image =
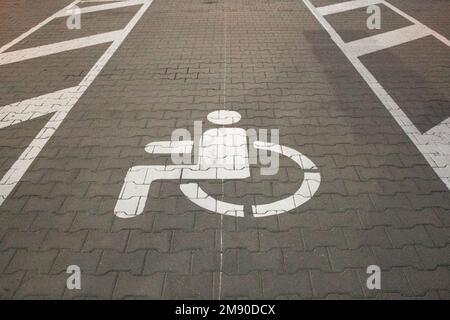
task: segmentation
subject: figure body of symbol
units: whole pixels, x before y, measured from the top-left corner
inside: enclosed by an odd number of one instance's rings
[[[160,180],[220,180],[243,179],[250,177],[250,171],[247,132],[241,128],[214,128],[204,132],[199,142],[199,154],[197,162],[191,165],[147,166],[136,166],[129,169],[124,181],[115,209],[115,215],[122,218],[134,217],[142,213],[146,205],[150,206],[148,195],[152,182]],[[317,190],[320,183],[320,175],[312,161],[293,149],[270,143],[255,141],[254,148],[262,150],[267,150],[288,156],[305,171],[302,185],[293,195],[285,199],[268,204],[256,205],[252,206],[253,216],[259,217],[282,213],[293,209],[310,199]],[[180,183],[180,189],[190,201],[207,210],[221,214],[242,217],[244,216],[244,206],[226,202],[215,199],[202,190],[197,183]],[[148,144],[145,149],[149,153],[155,154],[192,153],[194,141],[162,141]],[[230,124],[239,121],[240,115],[234,111],[221,110],[209,113],[208,118],[211,122],[218,124]]]

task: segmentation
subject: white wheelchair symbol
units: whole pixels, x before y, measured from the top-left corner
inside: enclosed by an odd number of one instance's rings
[[[197,164],[136,166],[129,169],[125,178],[114,212],[117,217],[124,218],[136,217],[142,213],[146,205],[150,205],[148,195],[153,181],[170,180],[218,180],[245,179],[250,177],[249,155],[246,130],[239,128],[227,128],[223,127],[206,130],[200,138]],[[276,144],[255,140],[253,148],[277,153],[286,156],[295,162],[304,173],[303,180],[298,190],[292,195],[280,200],[265,204],[251,205],[253,217],[264,217],[283,213],[294,209],[311,199],[318,189],[321,181],[321,176],[316,166],[310,159],[294,149]],[[187,198],[201,208],[220,214],[238,217],[244,217],[244,206],[218,200],[209,195],[196,183],[180,183],[180,189]],[[144,149],[151,154],[191,154],[194,146],[194,141],[161,141],[148,144]],[[207,119],[212,123],[223,126],[237,123],[241,117],[238,112],[226,110],[218,110],[208,114]]]

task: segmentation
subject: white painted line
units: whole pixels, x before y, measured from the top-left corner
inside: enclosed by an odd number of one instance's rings
[[[131,31],[153,2],[153,0],[148,0],[139,10],[122,31],[119,37],[117,37],[88,73],[78,86],[74,88],[74,98],[69,100],[65,110],[56,112],[17,160],[6,173],[0,181],[0,207],[8,196],[14,189],[23,176],[49,140],[64,120],[68,113],[103,69],[107,63],[120,46]]]
[[[447,142],[434,136],[422,135],[416,127],[382,86],[373,75],[362,63],[359,59],[348,51],[347,46],[335,30],[318,11],[309,0],[302,0],[307,7],[318,21],[329,34],[331,38],[345,55],[378,98],[410,139],[416,146],[428,162],[438,176],[450,191],[450,152],[446,151],[442,152],[442,148]],[[450,149],[447,143],[447,148],[444,147],[444,150]],[[438,162],[442,165],[437,165]]]
[[[18,37],[10,42],[1,47],[0,48],[0,53],[1,53],[7,50],[27,37],[36,31],[44,26],[57,17],[60,12],[65,12],[72,7],[80,2],[79,0],[76,0],[51,16],[46,19]]]
[[[145,150],[147,153],[154,154],[191,154],[193,148],[194,142],[185,140],[186,141],[159,141],[150,143],[146,145]]]
[[[316,9],[322,16],[339,13],[347,11],[365,7],[375,4],[379,4],[384,1],[380,0],[355,0],[325,6],[316,8]]]
[[[50,113],[67,111],[69,105],[71,100],[77,99],[79,94],[78,87],[72,87],[36,97],[1,107],[0,108],[0,129],[21,123]]]
[[[40,57],[59,53],[71,50],[74,50],[109,42],[116,40],[122,35],[122,31],[120,30],[79,38],[60,42],[47,45],[19,50],[0,54],[0,66],[3,65]]]
[[[91,6],[80,8],[80,14],[90,13],[95,12],[108,10],[120,8],[137,5],[145,3],[144,2],[144,0],[127,0],[129,1],[124,1],[113,3],[104,4]],[[72,10],[69,9],[64,12],[65,11],[60,11],[57,16],[58,17],[64,17],[69,16],[73,14]]]
[[[401,16],[408,20],[414,24],[423,26],[423,27],[428,29],[429,33],[439,40],[445,44],[450,47],[450,41],[444,36],[434,30],[423,24],[421,22],[407,14],[391,4],[386,1],[383,1],[383,4]]]
[[[430,35],[429,30],[420,25],[410,25],[402,28],[368,37],[347,43],[347,50],[350,55],[357,57],[375,52],[416,40],[424,37]]]

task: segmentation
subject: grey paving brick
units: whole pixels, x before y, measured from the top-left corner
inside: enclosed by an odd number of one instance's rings
[[[184,251],[177,253],[161,253],[154,251],[148,251],[145,259],[145,263],[143,273],[148,276],[157,272],[173,272],[179,274],[187,274],[190,272],[191,264],[191,251]]]
[[[361,285],[358,279],[357,273],[353,270],[346,270],[339,273],[326,273],[318,271],[311,271],[311,277],[313,292],[313,297],[318,298],[324,298],[330,294],[347,294],[353,297],[357,297],[362,298],[363,296]]]
[[[301,234],[299,229],[293,229],[286,231],[281,231],[277,232],[262,230],[258,231],[259,235],[260,251],[267,251],[274,248],[292,248],[298,250],[303,250],[303,243],[301,238]]]
[[[118,276],[117,273],[113,272],[103,275],[93,275],[85,274],[81,273],[81,289],[79,290],[76,289],[72,290],[65,289],[63,297],[65,299],[89,299],[87,298],[96,299],[111,299],[114,288],[116,285]],[[65,285],[65,278],[64,280],[64,287]],[[64,277],[68,276],[67,273]]]
[[[214,273],[205,273],[197,275],[181,275],[170,273],[168,273],[164,288],[163,299],[214,299],[214,294],[213,290],[214,286]]]
[[[259,273],[253,272],[246,275],[231,275],[223,274],[222,279],[222,293],[221,297],[224,299],[236,299],[240,298],[255,299],[262,298],[263,296],[260,276]]]
[[[237,268],[237,263],[236,259],[235,250],[228,250],[224,254],[228,254],[228,259],[222,259],[223,263],[221,267],[221,261],[220,252],[206,252],[199,250],[195,250],[192,254],[192,274],[202,274],[206,272],[219,272],[220,270],[224,270],[228,272],[236,272]]]
[[[443,247],[449,244],[450,242],[449,230],[448,227],[444,228],[440,228],[429,225],[426,226],[424,226],[425,230],[426,230],[428,235],[432,240],[435,246],[439,247]]]
[[[438,267],[450,266],[450,245],[440,248],[429,248],[420,246],[416,246],[417,252],[422,262],[427,270],[434,270]]]
[[[88,234],[88,230],[81,230],[77,232],[72,232],[53,230],[49,230],[41,247],[42,250],[53,249],[71,249],[75,251],[79,251],[83,246]]]
[[[112,230],[113,232],[117,232],[125,230],[134,230],[149,234],[153,232],[153,226],[155,218],[154,215],[149,214],[145,214],[140,216],[135,219],[113,219]],[[162,230],[158,232],[156,231],[153,233],[162,234],[168,232],[168,230]],[[110,213],[106,214],[109,215]]]
[[[93,213],[85,212],[81,212],[76,215],[72,225],[71,226],[70,231],[89,230],[89,229],[98,230],[102,230],[106,231],[110,230],[113,220],[113,216],[110,214],[97,214],[93,209]],[[77,203],[80,203],[79,199],[76,199]]]
[[[262,272],[262,283],[264,295],[264,298],[269,299],[275,299],[281,297],[296,296],[300,298],[312,298],[312,293],[310,277],[309,273],[306,271],[301,271],[290,274],[275,275],[270,272]]]
[[[66,285],[67,274],[53,275],[39,274],[34,271],[28,271],[25,275],[20,286],[14,294],[14,299],[22,299],[45,298],[47,299],[53,297],[58,298],[62,298]]]
[[[223,248],[226,249],[239,248],[243,248],[252,251],[257,251],[259,248],[259,243],[258,234],[257,230],[250,230],[246,232],[236,231],[231,231],[223,232]]]
[[[362,246],[379,246],[384,248],[388,248],[392,247],[392,245],[384,227],[373,227],[375,228],[365,230],[351,229],[346,229],[342,232],[344,232],[345,238],[348,244],[348,249],[356,249]]]
[[[448,267],[439,267],[433,271],[417,271],[413,269],[409,269],[405,271],[406,276],[413,289],[414,293],[420,296],[425,295],[429,290],[438,289],[447,290],[450,274]]]
[[[113,298],[116,299],[126,299],[130,298],[139,299],[158,299],[162,298],[163,285],[164,281],[164,276],[161,272],[153,275],[145,276],[134,276],[126,272],[120,272],[117,281],[114,291]]]
[[[215,249],[216,237],[216,232],[213,230],[206,230],[202,232],[185,232],[180,230],[176,230],[173,234],[173,240],[171,249],[174,251],[180,251],[192,249],[193,250],[200,249],[206,251],[211,251]]]
[[[432,240],[428,234],[423,226],[415,226],[415,227],[407,229],[394,228],[390,227],[386,228],[386,232],[388,233],[389,237],[392,242],[393,246],[397,248],[410,244],[420,244],[428,247],[433,246]]]
[[[130,232],[130,236],[128,240],[126,251],[129,252],[133,252],[140,249],[152,249],[156,250],[160,252],[166,252],[169,250],[172,237],[173,237],[173,231],[166,231],[158,233],[143,232],[139,230],[134,230]]]
[[[365,297],[368,298],[380,298],[378,295],[387,295],[385,299],[404,299],[405,297],[409,297],[413,295],[413,292],[410,284],[405,274],[405,268],[394,268],[390,270],[381,270],[381,289],[369,290],[366,284],[367,280],[370,275],[366,272],[366,268],[359,270],[355,270],[358,274],[362,289]],[[383,300],[383,296],[381,298]]]
[[[373,251],[376,257],[377,264],[382,270],[387,269],[391,269],[394,267],[407,267],[409,266],[418,269],[423,269],[424,265],[418,255],[415,246],[407,245],[403,247],[396,249],[391,248],[387,249],[386,248],[374,247]]]
[[[274,249],[264,252],[253,252],[243,249],[236,249],[237,261],[237,269],[235,273],[228,272],[228,274],[247,274],[253,271],[272,271],[275,273],[284,273],[282,251],[279,249]],[[227,258],[226,254],[224,258]]]
[[[107,273],[111,271],[125,271],[130,273],[134,275],[141,274],[144,264],[144,260],[146,252],[143,250],[139,250],[132,253],[122,253],[115,250],[106,250],[102,253],[100,261],[97,268],[97,273],[102,274]]]
[[[81,252],[73,251],[69,249],[63,249],[59,251],[51,269],[50,273],[55,274],[60,274],[66,272],[68,266],[75,265],[79,266],[82,274],[95,274],[99,263],[102,252],[102,250],[94,250],[90,252]]]
[[[83,246],[83,251],[91,251],[97,249],[109,249],[119,251],[124,251],[126,246],[127,241],[129,236],[129,231],[122,231],[114,233],[94,230],[90,230]]]
[[[344,234],[343,229],[339,228],[335,228],[328,230],[314,230],[306,228],[302,230],[302,234],[304,238],[305,244],[307,249],[310,250],[320,247],[325,247],[332,246],[342,248],[347,248],[346,240]]]
[[[333,247],[327,248],[332,271],[337,272],[342,272],[348,269],[353,268],[366,268],[371,265],[379,265],[381,266],[372,249],[368,247],[362,247],[354,249],[341,249]]]
[[[43,229],[57,229],[61,231],[68,231],[73,221],[75,216],[73,213],[65,214],[55,214],[44,212],[40,212],[36,217],[32,223],[31,228],[34,232]]]
[[[187,231],[192,230],[194,223],[194,217],[191,213],[177,215],[171,214],[161,213],[157,213],[155,219],[153,227],[153,232],[161,232],[167,230],[183,230]]]
[[[6,269],[6,273],[13,273],[17,271],[29,270],[30,271],[36,271],[41,274],[45,274],[49,272],[53,264],[58,253],[58,250],[38,251],[31,251],[20,249],[22,250],[17,250],[14,256],[8,265]]]
[[[15,255],[16,251],[15,249],[6,249],[8,250],[1,251],[0,254],[0,272],[3,272],[13,257]]]
[[[12,230],[5,235],[0,244],[0,247],[2,250],[12,248],[20,248],[33,250],[37,250],[40,246],[46,234],[46,231],[27,232],[23,231]]]
[[[13,298],[16,291],[20,285],[23,278],[24,278],[25,272],[23,271],[19,271],[11,274],[3,274],[0,278],[0,298],[3,299],[11,299]]]
[[[283,250],[283,255],[284,263],[286,267],[286,272],[290,274],[297,272],[301,270],[321,270],[325,272],[331,271],[331,268],[326,248],[317,248],[311,251],[298,251],[289,249]]]

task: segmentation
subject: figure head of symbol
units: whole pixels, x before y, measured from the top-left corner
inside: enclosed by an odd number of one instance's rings
[[[241,117],[241,116],[238,112],[229,110],[217,110],[212,112],[207,115],[207,119],[212,123],[219,125],[228,125],[236,123],[240,121]]]

